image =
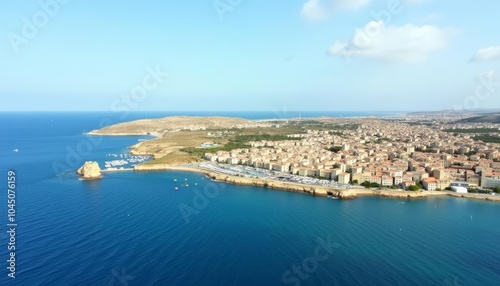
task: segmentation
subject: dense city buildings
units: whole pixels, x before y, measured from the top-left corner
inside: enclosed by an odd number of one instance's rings
[[[322,178],[343,183],[362,184],[368,182],[373,186],[410,188],[414,186],[421,186],[427,190],[442,190],[451,187],[453,182],[464,182],[471,188],[481,187],[486,188],[500,187],[500,144],[483,142],[476,137],[485,130],[499,130],[500,124],[480,123],[455,123],[456,118],[449,118],[445,116],[410,116],[402,118],[364,120],[354,128],[349,128],[338,130],[319,130],[311,129],[299,134],[290,134],[288,140],[270,141],[255,141],[249,142],[250,147],[205,154],[205,159],[214,162],[242,165],[296,175]],[[352,126],[353,120],[337,120],[336,124]],[[498,136],[498,132],[492,132],[490,136]]]

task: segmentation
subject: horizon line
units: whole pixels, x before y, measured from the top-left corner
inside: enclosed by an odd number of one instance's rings
[[[287,110],[282,112],[288,113],[291,112],[297,113],[306,112],[313,112],[317,113],[326,112],[438,112],[451,111],[459,113],[478,111],[485,110],[500,110],[500,108],[476,108],[478,109],[462,110],[445,109],[439,110]],[[160,112],[224,112],[240,112],[244,113],[253,112],[268,112],[270,113],[275,112],[281,113],[281,111],[269,110],[144,110],[140,111],[127,111],[133,113]],[[117,113],[121,112],[106,110],[0,110],[0,113],[17,112],[61,112],[59,113],[68,112],[96,112]]]

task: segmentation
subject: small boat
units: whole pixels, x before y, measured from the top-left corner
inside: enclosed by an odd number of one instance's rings
[[[177,179],[174,179],[174,182],[177,182]]]
[[[14,152],[19,152],[19,148],[18,150],[17,148],[12,151]]]
[[[189,187],[189,184],[184,185],[187,187]]]
[[[176,192],[178,189],[178,187],[175,187]]]

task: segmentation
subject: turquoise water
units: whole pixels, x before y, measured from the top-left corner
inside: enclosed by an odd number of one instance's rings
[[[107,173],[101,181],[79,181],[72,167],[86,160],[103,160],[105,154],[127,152],[127,147],[137,142],[138,137],[103,138],[84,154],[76,151],[77,156],[67,156],[89,139],[82,135],[82,130],[96,129],[104,114],[0,114],[0,184],[6,185],[8,169],[15,170],[18,183],[17,196],[16,279],[8,278],[7,261],[0,271],[0,285],[500,285],[500,221],[500,203],[449,198],[418,200],[400,200],[369,197],[344,201],[254,187],[234,186],[211,181],[202,175],[182,172],[122,173]],[[0,261],[7,260],[7,195],[5,190],[0,197]],[[136,114],[126,120],[155,115]],[[118,121],[111,113],[106,116]]]

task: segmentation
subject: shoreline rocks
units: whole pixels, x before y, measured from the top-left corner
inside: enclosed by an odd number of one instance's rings
[[[86,180],[94,180],[102,178],[102,175],[101,170],[98,163],[94,161],[86,161],[82,167],[78,169],[76,173]]]
[[[448,195],[453,197],[469,199],[480,199],[488,201],[500,201],[500,196],[491,196],[483,194],[469,193],[465,193],[467,194],[449,192]]]
[[[292,183],[245,177],[233,176],[199,168],[164,164],[158,164],[154,165],[139,165],[135,166],[135,171],[149,171],[172,170],[202,173],[206,175],[213,180],[237,185],[254,186],[294,192],[326,197],[331,196],[344,200],[350,199],[354,199],[360,196],[374,196],[386,198],[403,199],[423,199],[431,197],[450,196],[471,199],[475,199],[491,201],[500,201],[500,196],[495,197],[472,194],[459,194],[451,192],[440,191],[429,192],[417,191],[419,192],[407,191],[383,190],[357,189],[337,189],[319,186],[303,185]]]
[[[299,193],[303,193],[311,195],[324,197],[331,196],[341,199],[353,199],[358,197],[355,190],[339,190],[327,187],[320,186],[304,185],[293,183],[268,180],[256,178],[233,176],[203,169],[177,166],[164,166],[156,166],[159,168],[147,168],[147,170],[175,170],[195,172],[204,174],[212,180],[237,185],[262,187],[277,190],[282,190]],[[137,168],[145,172],[146,168]]]
[[[383,197],[389,197],[402,199],[411,198],[425,198],[429,195],[423,192],[403,191],[375,191],[374,194],[375,195]]]

